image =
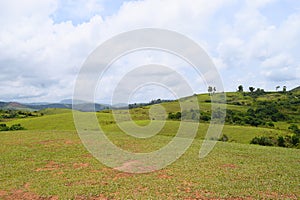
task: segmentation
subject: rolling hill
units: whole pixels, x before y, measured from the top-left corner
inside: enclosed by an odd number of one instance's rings
[[[292,133],[288,126],[292,124],[300,126],[298,91],[291,94],[276,92],[255,95],[248,93],[227,92],[227,112],[230,120],[226,121],[222,134],[228,136],[228,142],[219,141],[209,155],[203,159],[199,159],[199,151],[210,122],[200,119],[200,125],[195,139],[186,152],[173,163],[163,169],[148,173],[137,174],[124,172],[106,166],[94,157],[85,147],[75,129],[72,110],[68,108],[46,108],[34,113],[38,115],[21,118],[10,119],[3,122],[10,126],[14,124],[21,124],[27,130],[17,131],[2,131],[0,143],[0,199],[169,199],[294,199],[300,199],[299,177],[300,165],[300,149],[262,146],[249,144],[253,137],[289,137]],[[169,119],[167,114],[181,112],[179,102],[184,101],[192,103],[190,97],[175,101],[137,107],[129,110],[134,123],[140,126],[145,126],[152,122],[158,124],[161,116],[167,118],[163,128],[155,135],[149,138],[136,138],[129,135],[122,130],[119,125],[127,126],[130,122],[126,116],[122,122],[116,123],[113,114],[122,116],[127,112],[121,109],[115,110],[103,110],[96,113],[99,123],[108,139],[118,147],[128,152],[143,153],[155,151],[170,143],[180,126],[181,121],[176,119]],[[276,112],[288,117],[281,121],[274,122],[274,127],[263,124],[255,126],[234,121],[234,114],[241,115],[243,120],[247,119],[249,113],[258,119],[271,120],[269,116],[262,115],[265,111],[272,110],[274,106]],[[201,113],[209,113],[211,105],[209,94],[197,95]],[[166,110],[166,115],[148,117],[151,110],[161,106]],[[118,168],[129,167],[135,160],[129,160]],[[105,152],[101,144],[98,151]],[[13,103],[12,106],[22,107]],[[186,123],[195,123],[191,121]]]

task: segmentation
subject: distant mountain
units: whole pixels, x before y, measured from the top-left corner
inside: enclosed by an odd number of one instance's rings
[[[128,108],[128,104],[124,103],[120,103],[112,105],[112,108],[117,109],[123,109],[123,108],[127,109]]]
[[[52,104],[49,102],[34,102],[32,103],[23,103],[21,104],[28,105],[43,105]]]
[[[60,103],[63,104],[70,104],[74,103],[76,104],[80,104],[89,103],[87,101],[79,100],[74,100],[74,101],[73,103],[73,99],[63,99],[65,100],[61,100]]]
[[[41,103],[28,103],[8,102],[0,102],[0,109],[5,110],[21,110],[36,111],[49,108],[57,108],[72,109],[72,103],[47,103],[43,104]],[[103,104],[101,104],[95,103],[97,104],[92,103],[78,102],[78,104],[75,104],[74,107],[77,110],[86,112],[93,111],[98,111],[111,108],[111,106]],[[62,102],[66,102],[68,101],[64,101]]]

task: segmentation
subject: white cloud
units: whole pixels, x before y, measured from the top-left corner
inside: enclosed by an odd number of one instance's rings
[[[131,1],[126,2],[111,16],[101,17],[104,7],[104,0],[73,1],[51,0],[30,0],[22,1],[13,0],[9,1],[0,1],[0,72],[0,80],[2,92],[0,99],[16,99],[27,96],[38,96],[38,98],[21,99],[24,101],[52,101],[70,97],[77,72],[89,53],[102,42],[118,33],[138,28],[152,27],[170,29],[186,35],[204,46],[222,74],[227,90],[234,90],[236,85],[242,83],[248,85],[255,83],[260,83],[269,88],[273,88],[273,81],[289,81],[289,85],[298,85],[300,60],[299,56],[300,46],[300,15],[299,10],[284,17],[278,24],[274,24],[264,15],[262,8],[282,2],[272,0],[238,1],[233,0],[221,1],[196,1],[192,0],[182,1],[167,0],[163,1],[157,0]],[[146,62],[157,61],[175,65],[170,58],[162,56],[154,56]],[[202,82],[182,67],[176,67],[179,71],[197,83]],[[256,78],[240,77],[255,73]],[[200,86],[194,90],[202,91],[204,87]],[[135,63],[129,60],[127,64]],[[287,78],[277,78],[282,75]],[[275,13],[281,10],[274,10]],[[107,92],[112,91],[106,88]]]
[[[277,68],[281,68],[289,66],[293,63],[291,56],[283,54],[282,54],[272,57],[268,58],[263,61],[261,65],[266,68],[273,68],[271,69]]]

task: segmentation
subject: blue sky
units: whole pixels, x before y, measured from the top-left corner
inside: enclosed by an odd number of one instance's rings
[[[246,90],[250,86],[267,90],[275,90],[276,85],[290,89],[300,85],[300,39],[300,1],[290,0],[226,0],[222,1],[190,0],[183,1],[177,0],[142,0],[138,1],[104,0],[80,0],[76,1],[68,0],[28,0],[24,1],[12,0],[10,1],[0,1],[0,101],[43,102],[48,101],[53,102],[72,97],[76,78],[82,65],[90,53],[103,42],[116,35],[124,32],[140,28],[162,28],[174,31],[187,36],[199,44],[208,53],[218,70],[223,80],[225,91],[235,91],[238,85],[242,84]],[[98,88],[96,97],[97,101],[108,102],[116,84],[134,66],[154,63],[158,63],[173,67],[188,80],[195,93],[205,93],[207,85],[190,70],[190,66],[169,55],[149,51],[130,55],[116,62],[104,77]],[[155,98],[168,98],[173,96],[158,88],[148,86],[132,95],[135,101],[145,101]]]
[[[83,7],[87,4],[86,1],[77,1],[75,4],[73,0],[66,0],[64,1],[59,1],[57,7],[57,8],[54,13],[52,13],[51,17],[54,21],[55,23],[59,23],[71,20],[74,25],[78,25],[82,23],[87,22],[95,15],[101,15],[104,19],[106,16],[110,16],[116,13],[124,2],[126,2],[127,1],[119,0],[100,0],[92,1],[91,7],[94,8],[88,12],[80,11],[78,10],[84,10]]]

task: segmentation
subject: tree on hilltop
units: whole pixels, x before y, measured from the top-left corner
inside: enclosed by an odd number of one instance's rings
[[[243,92],[243,87],[244,86],[240,85],[238,87],[238,92]]]

